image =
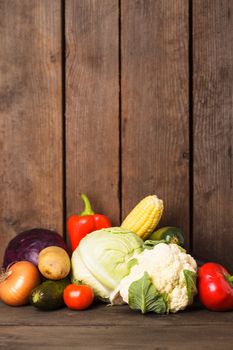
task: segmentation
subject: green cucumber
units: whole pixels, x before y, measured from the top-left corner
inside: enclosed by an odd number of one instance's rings
[[[147,239],[152,240],[163,240],[167,242],[165,243],[174,243],[179,245],[182,246],[184,245],[184,236],[183,231],[179,228],[175,227],[171,227],[167,226],[168,227],[163,227],[152,233],[150,237]]]
[[[38,286],[34,289],[33,290],[30,297],[30,302],[31,304],[39,309],[44,310],[53,310],[58,309],[65,306],[63,299],[63,292],[66,286],[70,284],[70,279],[66,278],[61,280],[56,281],[52,280],[47,280]]]

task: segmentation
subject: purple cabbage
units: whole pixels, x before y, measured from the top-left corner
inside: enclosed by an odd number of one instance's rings
[[[49,246],[58,246],[64,249],[70,254],[66,244],[61,236],[57,232],[46,229],[40,228],[35,228],[30,230],[22,232],[15,236],[9,243],[5,251],[4,259],[3,264],[3,268],[7,268],[8,265],[14,262],[24,260],[32,262],[36,267],[38,264],[38,256],[41,250]]]

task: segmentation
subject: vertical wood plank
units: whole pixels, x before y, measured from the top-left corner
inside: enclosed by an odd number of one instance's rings
[[[7,242],[15,235],[22,230],[35,227],[46,227],[62,231],[62,170],[61,119],[61,64],[60,1],[54,0],[23,0],[19,1],[11,0],[1,0],[0,5],[1,39],[0,62],[0,211],[0,261]]]
[[[202,257],[208,258],[225,264],[233,269],[232,253],[233,247],[233,229],[232,225],[233,213],[233,162],[232,158],[233,146],[233,89],[232,85],[233,77],[233,2],[226,0],[221,1],[213,0],[202,1],[197,0],[193,1],[193,35],[194,55],[193,60],[194,74],[193,78],[194,86],[194,212],[194,252]]]
[[[188,98],[188,1],[180,0],[171,1],[129,0],[121,2],[122,62],[122,184],[122,200],[123,218],[138,201],[148,194],[156,194],[165,201],[165,212],[160,225],[168,225],[179,226],[185,230],[187,247],[189,243],[189,153]]]
[[[66,48],[67,54],[66,77],[66,145],[67,211],[68,215],[80,212],[83,206],[78,193],[83,192],[88,195],[96,212],[104,213],[112,219],[114,224],[119,224],[119,207],[118,192],[119,170],[119,107],[118,48],[118,0],[71,0],[66,3]]]

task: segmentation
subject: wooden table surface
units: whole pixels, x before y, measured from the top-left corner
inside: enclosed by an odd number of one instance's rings
[[[0,349],[14,350],[39,349],[119,349],[155,349],[159,350],[174,349],[233,349],[233,334],[232,330],[233,320],[233,312],[220,313],[210,312],[197,305],[190,310],[174,314],[163,316],[152,314],[143,315],[132,311],[126,306],[110,307],[103,305],[97,305],[88,310],[80,312],[71,311],[66,308],[60,310],[45,312],[38,310],[31,306],[13,308],[0,303]]]

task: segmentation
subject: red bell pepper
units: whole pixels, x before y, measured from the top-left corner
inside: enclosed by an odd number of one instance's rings
[[[107,228],[112,226],[110,221],[108,217],[104,215],[100,214],[95,214],[92,209],[90,202],[88,198],[85,194],[81,194],[81,197],[84,202],[85,207],[83,212],[78,215],[73,215],[68,218],[67,227],[70,240],[71,246],[72,251],[74,251],[83,237],[84,237],[90,232],[104,228]]]
[[[198,291],[200,300],[205,307],[211,310],[216,311],[227,311],[233,309],[233,278],[230,274],[222,265],[215,263],[209,263],[205,264],[199,268],[198,275]]]

